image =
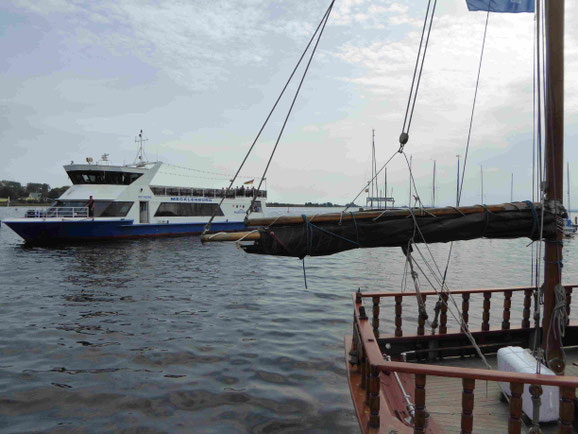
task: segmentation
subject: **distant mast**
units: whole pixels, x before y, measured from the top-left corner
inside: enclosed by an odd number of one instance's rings
[[[436,160],[434,160],[433,167],[433,171],[432,190],[432,207],[435,208],[436,200]]]
[[[456,194],[456,206],[459,206],[460,185],[460,154],[458,154],[456,155],[457,159],[457,175]]]
[[[384,171],[384,197],[385,201],[384,208],[387,209],[387,204],[388,200],[387,195],[387,169],[385,166]]]
[[[483,204],[484,202],[483,195],[484,197],[484,188],[483,171],[483,167],[484,166],[480,165],[481,184],[481,202],[479,203]]]

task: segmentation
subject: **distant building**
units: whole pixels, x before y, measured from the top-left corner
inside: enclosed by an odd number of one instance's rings
[[[42,198],[42,193],[38,192],[31,192],[27,198],[24,200],[29,201],[40,201]]]

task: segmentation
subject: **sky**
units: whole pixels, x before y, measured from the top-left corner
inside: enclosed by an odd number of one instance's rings
[[[193,169],[188,184],[202,186],[219,173],[226,179],[237,169],[331,0],[92,0],[2,0],[0,8],[0,178],[25,182],[46,182],[55,187],[69,183],[62,165],[108,154],[113,164],[133,163],[137,149],[135,137],[144,130],[147,158]],[[372,129],[374,133],[378,167],[397,150],[427,1],[337,0],[310,68],[267,175],[269,202],[349,202],[361,191],[370,177]],[[515,200],[531,200],[533,97],[532,74],[534,18],[532,14],[490,14],[489,23],[461,204],[509,202],[512,173]],[[431,204],[433,164],[437,165],[436,205],[455,205],[457,155],[464,156],[486,16],[484,12],[467,12],[465,0],[439,0],[406,151],[410,157],[419,195],[425,204]],[[578,4],[566,0],[565,159],[570,165],[572,203],[578,205],[578,126],[578,25]],[[243,180],[262,175],[296,87],[292,83],[242,172]],[[399,153],[388,166],[388,184],[399,206],[409,202],[409,173],[406,160]],[[481,198],[481,166],[484,179],[484,194]]]

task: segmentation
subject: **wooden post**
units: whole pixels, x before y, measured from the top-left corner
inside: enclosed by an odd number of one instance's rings
[[[510,313],[511,306],[511,302],[512,292],[511,290],[509,291],[505,291],[504,294],[504,304],[503,313],[502,330],[506,330],[510,329],[510,319],[511,311]]]
[[[490,310],[491,302],[491,295],[493,295],[489,292],[484,292],[483,297],[484,297],[483,306],[483,314],[482,331],[488,331],[489,329]]]
[[[511,394],[510,403],[509,410],[510,408],[510,414],[508,424],[508,434],[520,434],[521,432],[522,401],[521,397],[523,392],[524,385],[521,383],[517,383],[511,382],[510,385]]]
[[[395,327],[396,325],[395,332],[395,337],[399,337],[403,336],[402,325],[402,303],[403,297],[401,296],[395,296]]]
[[[463,388],[462,397],[462,405],[461,428],[461,433],[466,434],[471,434],[473,431],[473,419],[474,397],[475,379],[463,378],[462,381]]]
[[[567,288],[566,291],[566,302],[567,320],[566,325],[568,325],[570,321],[571,304],[572,292],[572,288]]]
[[[426,409],[425,405],[426,399],[426,393],[425,389],[426,381],[426,374],[415,374],[415,389],[414,393],[415,399],[415,408],[414,433],[420,434],[425,433],[426,415]]]
[[[560,387],[560,416],[559,433],[564,434],[569,434],[573,433],[574,406],[575,392],[575,387]]]
[[[370,389],[371,381],[370,383],[371,378],[370,365],[369,361],[369,357],[365,357],[365,370],[366,376],[364,380],[365,382],[366,402],[367,405],[371,404],[370,403]]]
[[[373,316],[372,321],[373,331],[376,338],[380,337],[379,336],[379,325],[380,303],[380,298],[381,297],[377,296],[373,298]]]
[[[532,301],[532,296],[533,290],[531,289],[526,289],[524,292],[524,304],[523,313],[522,328],[529,328],[530,326],[530,316]]]
[[[469,319],[469,303],[470,295],[469,293],[465,293],[463,294],[462,295],[462,315],[463,321],[467,326]],[[462,326],[462,331],[464,331]]]
[[[425,335],[425,317],[420,313],[418,317],[418,321],[417,336],[421,336]],[[421,298],[422,300],[424,305],[425,305],[426,299],[426,295],[421,294]]]
[[[362,342],[359,349],[360,357],[359,355],[360,365],[359,363],[360,371],[361,382],[360,387],[363,389],[367,388],[366,387],[366,380],[367,374],[366,365],[367,357],[365,353],[365,349],[363,344]]]
[[[441,300],[442,304],[441,307],[440,322],[439,333],[442,334],[447,334],[447,314],[448,306],[447,308],[448,294],[446,293],[442,293],[441,296]]]
[[[379,367],[371,364],[370,369],[370,378],[369,389],[370,393],[369,400],[370,413],[369,424],[372,428],[379,428],[380,424],[380,418],[379,414],[380,406],[380,401],[379,394],[380,388],[379,371]]]

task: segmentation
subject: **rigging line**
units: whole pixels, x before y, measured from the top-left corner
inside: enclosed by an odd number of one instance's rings
[[[408,124],[406,133],[409,133],[410,128],[417,99],[418,92],[423,70],[423,66],[425,61],[426,54],[430,36],[434,18],[434,16],[437,4],[437,0],[434,0],[434,4],[432,10],[426,41],[420,67],[420,70],[418,75],[418,79],[416,87]]]
[[[474,97],[468,130],[468,134],[465,154],[462,173],[462,177],[459,189],[458,196],[457,207],[459,205],[463,188],[463,184],[465,177],[466,168],[471,136],[472,127],[478,90],[481,72],[484,51],[487,33],[490,11],[488,10],[485,23],[484,32],[479,64]],[[451,256],[453,249],[454,242],[452,241],[449,248],[446,265],[443,276],[443,282],[445,282],[451,260]]]
[[[335,0],[333,0],[322,18],[295,66],[291,73],[282,90],[259,130],[257,135],[252,143],[239,168],[228,186],[227,191],[229,191],[253,149],[255,145],[272,115],[290,83],[316,36],[322,24],[328,16],[334,4]],[[211,224],[215,217],[217,208],[215,210],[209,221],[205,226],[205,232],[209,229]],[[219,207],[222,205],[224,198],[220,202]]]
[[[416,229],[419,233],[421,238],[425,244],[427,250],[431,259],[435,266],[440,276],[441,276],[441,271],[429,246],[422,233],[414,213],[412,212],[410,207],[410,213],[414,221],[414,235],[412,238],[412,240],[415,236]],[[445,287],[448,297],[459,312],[459,308],[457,303],[444,281],[441,282],[440,290],[443,292]],[[422,254],[420,249],[416,246],[417,251],[419,252],[423,260],[438,283],[440,283],[433,269],[423,254]],[[417,196],[419,199],[419,193],[417,192],[417,188],[410,163],[405,152],[402,152],[405,158],[410,172],[410,176],[413,181]]]
[[[410,207],[410,213],[414,221],[414,235],[412,238],[412,240],[415,236],[416,229],[419,233],[421,238],[424,242],[427,250],[440,276],[442,275],[441,271],[429,246],[422,233],[414,213],[412,212]],[[459,312],[459,308],[457,303],[454,298],[449,288],[445,283],[445,274],[444,279],[441,283],[440,291],[444,292],[444,287],[447,294],[452,303]],[[417,186],[414,179],[411,166],[407,157],[406,153],[403,151],[404,156],[410,172],[410,176],[413,181],[415,190],[419,199],[419,193],[417,193]],[[439,282],[435,272],[421,252],[421,250],[416,245],[416,248],[422,257],[422,259],[426,265],[427,265],[435,279]]]
[[[403,136],[406,136],[409,131],[414,110],[422,74],[425,57],[430,36],[437,2],[437,0],[434,0],[431,16],[429,22],[428,32],[426,37],[426,41],[422,56],[421,53],[425,32],[430,14],[431,0],[429,0],[424,21],[424,25],[422,29],[422,33],[414,70],[404,121],[400,138],[400,149],[396,153],[401,151],[406,143],[402,143]],[[350,203],[345,207],[343,211],[347,211],[350,207],[376,178],[393,158],[395,157],[395,152],[376,174],[371,181],[366,184]],[[385,192],[385,197],[387,197],[387,192]],[[420,54],[421,56],[421,65],[420,62]],[[409,114],[409,123],[408,120],[408,112]],[[417,85],[416,82],[416,75],[417,77]]]
[[[265,178],[270,165],[290,116],[307,74],[310,66],[315,54],[332,10],[335,0],[332,1],[322,21],[322,25],[315,43],[312,49],[311,54],[307,63],[301,79],[298,86],[280,131],[260,181],[258,185],[257,191],[260,190],[262,184]],[[258,196],[254,196],[250,206],[247,210],[246,215],[248,215],[254,204]]]
[[[490,11],[488,10],[485,23],[483,38],[476,83],[472,107],[469,124],[465,153],[463,165],[462,176],[460,184],[460,190],[458,193],[458,205],[459,205],[461,198],[465,176],[468,156],[471,139],[471,135],[478,92],[483,60],[484,52],[489,21]]]
[[[405,131],[406,123],[407,123],[408,115],[411,103],[414,86],[418,68],[425,31],[429,15],[431,0],[429,0],[428,3],[425,17],[419,46],[414,69],[412,81],[410,88],[410,94],[408,98],[408,101],[406,109],[402,131],[403,132]]]

